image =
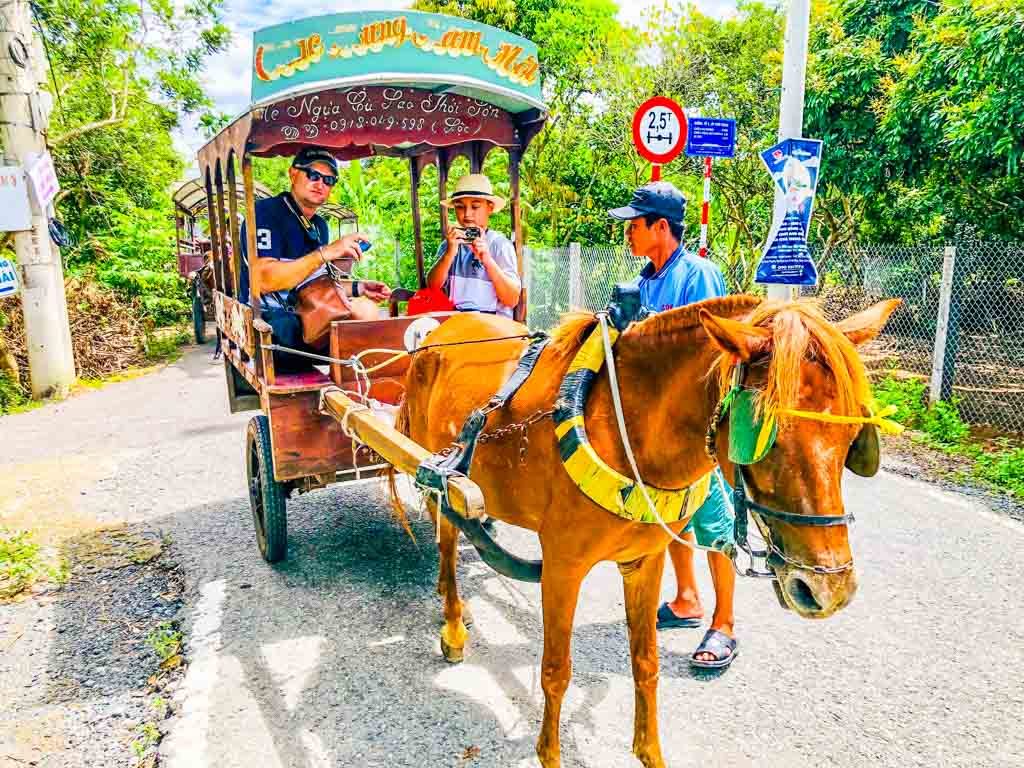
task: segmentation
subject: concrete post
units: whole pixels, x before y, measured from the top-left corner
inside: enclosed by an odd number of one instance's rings
[[[34,398],[65,394],[76,379],[60,254],[49,238],[47,213],[34,206],[31,230],[14,233],[14,243],[18,266],[21,272],[22,297],[32,394]],[[42,154],[46,149],[44,136],[48,123],[49,99],[40,92],[39,84],[45,77],[46,67],[40,44],[34,40],[29,3],[25,0],[6,0],[0,4],[0,13],[5,23],[0,30],[0,134],[6,164],[26,166],[29,154]]]
[[[956,253],[956,246],[946,246],[944,250],[943,266],[932,364],[929,399],[933,404],[943,398],[943,387],[950,314],[950,309]]]
[[[784,42],[783,72],[780,105],[778,139],[802,138],[802,127],[809,28],[810,0],[789,0]],[[775,184],[775,192],[772,227],[781,224],[786,212],[785,194]],[[786,300],[796,297],[795,286],[768,284],[766,288],[768,298]]]
[[[584,297],[581,260],[581,248],[579,243],[570,243],[569,248],[569,305],[570,309],[584,309]]]

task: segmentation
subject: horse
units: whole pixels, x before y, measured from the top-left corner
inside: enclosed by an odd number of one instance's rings
[[[829,324],[812,301],[768,302],[747,295],[712,299],[657,314],[628,326],[613,347],[626,432],[643,482],[657,489],[685,489],[712,470],[715,454],[727,479],[737,470],[729,457],[729,429],[711,429],[738,362],[744,364],[744,387],[758,389],[757,411],[860,415],[871,400],[869,384],[855,346],[876,337],[899,301],[882,302],[839,323]],[[543,768],[561,766],[559,726],[561,704],[571,676],[570,642],[580,583],[597,562],[617,562],[622,577],[635,691],[634,754],[646,768],[665,768],[657,728],[656,692],[658,675],[656,615],[668,536],[661,526],[626,519],[597,504],[569,477],[549,412],[557,406],[558,388],[586,337],[598,327],[595,314],[574,314],[557,326],[530,376],[506,406],[489,414],[485,433],[511,436],[479,444],[469,474],[484,494],[488,516],[537,532],[542,552],[543,657],[541,678],[546,703],[536,751]],[[741,470],[755,510],[786,510],[779,520],[756,514],[755,521],[780,556],[770,561],[782,601],[803,618],[825,618],[847,605],[857,589],[846,525],[798,525],[793,516],[843,516],[840,480],[845,460],[861,425],[779,415],[775,444],[763,459]],[[406,395],[395,422],[400,431],[435,453],[451,444],[467,416],[491,397],[514,371],[527,342],[525,327],[501,316],[467,313],[452,317],[429,335],[407,371]],[[461,661],[468,635],[456,580],[458,528],[440,516],[438,591],[443,601],[442,651],[449,662]],[[585,406],[584,420],[593,450],[614,470],[629,475],[629,463],[618,428],[606,364],[598,372]],[[686,517],[667,526],[678,535]]]

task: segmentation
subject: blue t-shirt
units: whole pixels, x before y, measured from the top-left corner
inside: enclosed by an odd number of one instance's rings
[[[642,304],[651,312],[660,312],[715,297],[728,295],[724,278],[718,266],[709,260],[688,254],[681,244],[664,265],[656,273],[653,262],[649,262],[640,273],[639,284]]]
[[[255,203],[257,257],[289,261],[301,258],[329,242],[329,232],[327,222],[317,214],[308,220],[309,228],[301,219],[301,211],[288,192],[283,192],[277,196],[260,200]],[[293,306],[295,290],[325,272],[325,267],[321,267],[293,289],[261,295],[261,307],[272,309]],[[247,303],[249,298],[249,285],[246,226],[243,222],[240,238],[242,249],[240,284],[241,300]]]

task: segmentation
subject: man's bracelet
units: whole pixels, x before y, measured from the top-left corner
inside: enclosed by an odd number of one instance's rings
[[[352,282],[352,297],[354,298],[359,296],[359,281],[357,280]]]

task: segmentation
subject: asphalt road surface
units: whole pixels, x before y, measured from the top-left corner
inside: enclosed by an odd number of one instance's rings
[[[440,603],[434,592],[438,564],[429,523],[416,522],[417,544],[390,520],[382,488],[375,482],[323,490],[289,503],[290,548],[286,562],[271,568],[257,554],[242,462],[246,414],[227,416],[223,370],[205,346],[156,374],[110,386],[0,423],[0,463],[34,478],[36,496],[72,515],[137,522],[169,534],[186,571],[189,666],[161,752],[161,764],[176,768],[375,766],[397,768],[535,766],[534,747],[542,711],[539,588],[502,580],[463,548],[459,582],[476,618],[465,663],[450,667],[439,654]],[[697,675],[686,664],[701,631],[679,630],[661,633],[660,725],[664,753],[669,766],[810,766],[1024,766],[1024,526],[988,508],[984,501],[884,472],[872,480],[846,476],[846,499],[858,518],[852,534],[861,585],[853,605],[825,622],[807,622],[780,608],[767,582],[742,582],[736,595],[740,656],[724,675]],[[574,677],[562,715],[564,765],[608,768],[637,765],[631,756],[633,698],[619,574],[609,563],[595,569],[584,584],[574,634]],[[499,525],[523,552],[533,545],[528,536]],[[707,609],[714,597],[702,567]]]

